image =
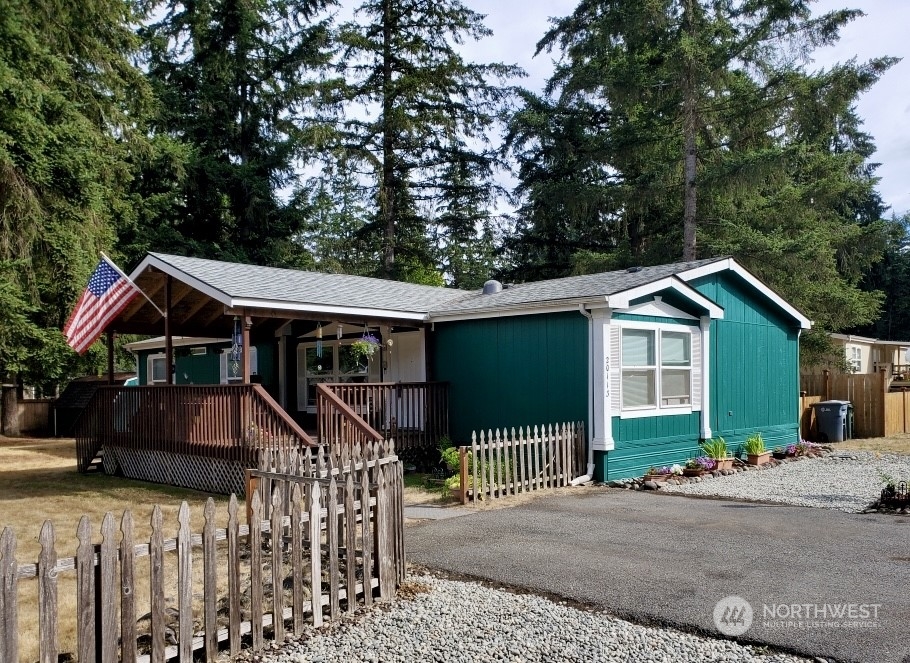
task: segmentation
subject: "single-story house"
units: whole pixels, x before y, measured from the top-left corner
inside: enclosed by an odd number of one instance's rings
[[[108,332],[167,334],[171,349],[158,338],[129,345],[137,356],[140,384],[225,384],[255,381],[300,428],[316,430],[318,384],[350,385],[361,390],[349,412],[370,412],[374,402],[370,385],[385,384],[400,400],[381,420],[402,430],[428,427],[430,402],[445,411],[433,420],[457,443],[469,442],[473,430],[585,421],[593,478],[603,480],[639,475],[651,465],[681,462],[697,453],[700,440],[722,435],[735,450],[752,432],[761,432],[769,447],[799,439],[799,335],[811,322],[732,258],[717,258],[512,285],[489,281],[481,291],[462,291],[355,276],[315,273],[151,253],[133,271],[130,278],[145,292],[112,321]],[[351,346],[367,332],[378,340],[378,353],[368,362],[358,360]],[[416,385],[445,384],[442,396],[405,395],[394,385]],[[256,349],[236,364],[238,333],[243,332],[241,345]],[[173,353],[172,370],[168,376],[167,351]]]
[[[866,374],[877,373],[884,368],[889,376],[904,376],[910,368],[907,352],[910,348],[910,341],[892,341],[856,335],[833,333],[829,335],[835,345],[843,350],[845,360],[855,374]]]

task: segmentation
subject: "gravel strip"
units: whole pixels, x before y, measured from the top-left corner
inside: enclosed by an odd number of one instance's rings
[[[380,661],[385,662],[442,661],[516,661],[529,662],[578,661],[705,662],[709,661],[779,663],[801,662],[805,659],[742,645],[726,640],[709,638],[665,628],[639,626],[598,612],[583,611],[531,594],[518,595],[477,584],[440,579],[426,575],[410,576],[407,588],[419,588],[412,600],[401,600],[387,608],[373,608],[362,617],[288,643],[279,650],[266,653],[259,658],[263,663]]]
[[[895,454],[878,454],[858,451],[854,452],[836,452],[827,456],[783,464],[774,468],[714,478],[700,483],[661,487],[663,492],[752,500],[840,510],[851,513],[860,513],[878,498],[883,485],[879,472],[887,474],[897,480],[910,480],[910,456]]]

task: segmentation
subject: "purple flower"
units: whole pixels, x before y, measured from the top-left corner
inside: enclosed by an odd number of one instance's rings
[[[794,444],[789,444],[786,449],[786,453],[789,455],[794,455],[796,452],[797,446]]]

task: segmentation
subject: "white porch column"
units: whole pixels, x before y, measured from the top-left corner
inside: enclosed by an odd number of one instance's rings
[[[614,441],[612,433],[611,371],[619,369],[619,357],[611,357],[610,326],[612,310],[608,308],[592,309],[593,322],[592,326],[593,344],[593,353],[591,369],[593,374],[593,399],[594,403],[592,448],[598,451],[609,451],[614,449]]]
[[[710,347],[710,327],[711,319],[708,315],[700,317],[701,341],[701,365],[700,369],[702,374],[701,385],[702,389],[701,398],[700,438],[704,439],[708,439],[712,437],[712,432],[710,426],[710,387],[711,383],[710,366],[711,354]]]

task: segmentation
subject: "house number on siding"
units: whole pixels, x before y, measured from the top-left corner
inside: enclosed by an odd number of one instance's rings
[[[604,364],[604,394],[605,398],[610,398],[610,357],[606,356]]]

